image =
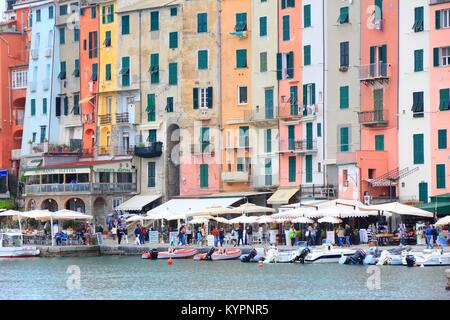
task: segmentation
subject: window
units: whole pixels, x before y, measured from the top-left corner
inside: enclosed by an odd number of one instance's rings
[[[450,110],[450,89],[440,89],[440,101],[439,110],[442,111]]]
[[[268,158],[266,158],[265,161],[265,173],[264,171],[265,180],[264,182],[266,186],[269,186],[273,184],[272,181],[272,159]]]
[[[293,52],[289,52],[287,53],[277,53],[277,80],[292,79],[294,76],[294,54]]]
[[[445,189],[446,187],[446,168],[445,164],[437,164],[436,167],[436,185],[438,189]]]
[[[75,115],[79,115],[80,113],[79,99],[79,95],[77,94],[75,94],[74,97],[74,103],[73,114]]]
[[[77,42],[79,41],[80,33],[80,29],[76,28],[74,28],[74,41]]]
[[[237,50],[236,51],[236,68],[246,68],[247,66],[247,50],[245,49],[239,49]]]
[[[304,45],[304,65],[306,66],[311,64],[311,47],[310,45],[306,45],[305,47]]]
[[[174,101],[173,97],[167,97],[166,110],[166,112],[173,112],[174,110]]]
[[[303,87],[303,101],[304,111],[304,115],[308,115],[308,106],[312,106],[316,104],[315,84],[304,84]],[[310,110],[309,113],[312,113],[313,110]]]
[[[420,183],[419,184],[419,201],[421,201],[423,203],[427,203],[428,201],[428,185],[426,182],[422,182]]]
[[[378,20],[378,21],[383,19],[383,0],[375,0],[375,19]]]
[[[235,17],[236,19],[235,31],[238,32],[247,31],[247,13],[237,13]]]
[[[442,129],[438,130],[438,149],[447,149],[447,130],[445,129]]]
[[[304,28],[311,27],[311,4],[310,6],[309,4],[304,6]]]
[[[67,5],[61,5],[60,8],[60,16],[62,16],[67,15],[68,7]]]
[[[340,109],[348,109],[349,107],[349,86],[341,86],[340,89]]]
[[[198,59],[197,65],[199,70],[203,70],[208,69],[208,50],[199,50],[197,54],[197,61]]]
[[[436,29],[443,29],[450,28],[450,9],[445,9],[441,10],[436,10],[435,13],[435,25]]]
[[[260,72],[267,72],[267,52],[261,52],[260,55]]]
[[[443,47],[441,48],[434,48],[433,51],[433,64],[435,67],[444,66],[449,66],[450,64],[450,47]]]
[[[89,44],[88,48],[89,52],[89,58],[96,58],[98,54],[98,49],[97,45],[98,41],[98,33],[96,32],[89,32]]]
[[[96,19],[96,10],[97,12],[96,7],[91,7],[91,17],[92,19]]]
[[[34,143],[36,142],[36,137],[37,133],[35,132],[33,132],[32,135],[32,140],[31,138],[33,144]]]
[[[211,109],[213,105],[213,89],[212,87],[209,87],[205,88],[193,88],[193,107],[194,109],[203,108],[207,108]]]
[[[65,44],[65,31],[64,27],[60,27],[62,28],[59,28],[59,37],[60,35],[59,39],[60,44]]]
[[[173,8],[171,8],[170,11],[170,16],[177,16],[177,8],[175,7]]]
[[[130,32],[130,19],[129,15],[125,15],[123,16],[122,17],[122,29],[121,31],[122,35],[128,35]]]
[[[176,85],[178,84],[177,73],[178,72],[177,63],[169,63],[169,85]]]
[[[111,47],[111,41],[112,43],[111,35],[111,31],[106,31],[105,34],[104,46],[107,47]]]
[[[289,41],[290,39],[290,16],[288,15],[284,16],[283,16],[282,20],[283,30],[283,41]]]
[[[270,129],[266,129],[265,140],[265,152],[267,153],[271,153],[272,151],[272,130]]]
[[[413,163],[416,164],[424,164],[424,138],[423,134],[414,134],[413,137]]]
[[[44,115],[47,114],[47,98],[43,98],[43,113]]]
[[[295,6],[295,0],[281,0],[281,7],[282,9],[289,8],[294,8]]]
[[[151,84],[155,84],[159,83],[159,54],[151,54],[150,59],[150,72]]]
[[[341,7],[340,10],[340,14],[338,20],[339,23],[342,24],[349,23],[349,7]]]
[[[150,31],[158,31],[159,29],[159,13],[158,11],[154,11],[150,13],[150,18],[151,22]]]
[[[79,77],[80,75],[80,63],[79,59],[76,59],[74,62],[74,66],[75,66],[73,74],[74,77]]]
[[[40,143],[44,143],[44,142],[46,138],[46,126],[41,126],[40,129]]]
[[[290,156],[288,160],[288,181],[291,182],[296,182],[296,167],[297,157],[295,156]]]
[[[322,135],[322,125],[321,123],[317,123],[317,137],[321,137]]]
[[[200,33],[206,33],[208,29],[207,18],[207,13],[198,13],[197,16],[197,32]]]
[[[148,162],[148,182],[147,186],[151,188],[157,187],[156,186],[156,163],[154,162]]]
[[[420,32],[424,30],[424,8],[422,7],[416,7],[415,10],[415,15],[413,27],[414,32]]]
[[[249,146],[249,127],[247,126],[243,126],[239,127],[239,146],[243,148],[248,148]]]
[[[268,36],[267,35],[267,17],[264,16],[259,18],[260,30],[260,37]]]
[[[375,135],[375,150],[378,151],[384,151],[384,135]]]
[[[178,48],[178,33],[176,32],[170,32],[169,35],[169,47],[170,49],[174,49]]]
[[[424,115],[424,93],[422,92],[414,92],[413,95],[413,104],[412,109],[413,113],[413,117],[423,117]]]
[[[239,86],[238,89],[238,104],[240,105],[247,104],[248,102],[248,90],[247,86]]]
[[[204,127],[200,128],[200,139],[201,151],[202,153],[206,153],[208,150],[210,146],[210,129],[207,127]]]
[[[415,50],[414,53],[414,72],[418,72],[423,71],[423,50],[421,49],[419,50]]]
[[[340,45],[340,67],[346,67],[346,69],[349,65],[349,42],[341,42]]]
[[[290,151],[295,150],[295,126],[293,125],[289,125],[288,128],[288,150]]]
[[[69,99],[66,95],[64,98],[64,114],[66,117],[69,113]]]
[[[340,151],[343,152],[348,152],[349,150],[349,128],[347,127],[344,127],[340,128]]]
[[[106,64],[105,67],[105,79],[106,81],[110,81],[111,79],[111,64]]]
[[[147,121],[151,122],[156,121],[156,105],[155,94],[148,94],[147,97],[147,110],[146,108],[147,114]]]
[[[60,63],[60,72],[58,76],[59,79],[62,80],[66,79],[66,63],[67,62],[63,61],[61,62]]]
[[[208,188],[209,182],[209,176],[208,178],[209,172],[209,168],[208,164],[200,164],[200,188]]]
[[[122,86],[130,86],[130,58],[128,57],[122,57],[121,79]]]
[[[158,142],[157,141],[157,130],[155,129],[150,129],[149,132],[147,140],[147,142],[152,143]]]
[[[296,86],[291,86],[290,89],[290,115],[296,116],[296,114],[297,116],[299,111],[298,104],[298,87]]]
[[[28,70],[24,69],[20,70],[13,70],[12,73],[12,89],[19,89],[26,88],[27,86],[27,80]]]
[[[306,155],[305,158],[305,169],[306,173],[305,182],[308,183],[312,183],[313,179],[313,170],[312,159],[312,155]]]
[[[31,116],[37,115],[36,114],[36,101],[35,99],[31,99]]]
[[[115,22],[114,21],[114,4],[110,4],[112,5],[104,6],[103,5],[102,12],[102,24],[109,23],[107,24]],[[106,12],[107,10],[107,14]]]
[[[54,8],[53,6],[49,6],[48,9],[48,17],[49,19],[53,19],[54,15]]]
[[[60,97],[56,97],[55,102],[55,115],[56,117],[60,117],[61,115],[61,99]]]
[[[42,10],[38,9],[36,11],[36,22],[40,22],[41,20],[41,11]]]
[[[97,82],[98,76],[98,64],[93,64],[92,67],[92,71],[91,80],[95,82],[96,80]]]

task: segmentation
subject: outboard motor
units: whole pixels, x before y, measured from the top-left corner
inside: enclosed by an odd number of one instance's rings
[[[212,247],[208,252],[205,257],[205,260],[211,260],[212,258],[212,254],[215,252],[216,248],[214,247]]]
[[[299,255],[296,257],[296,261],[298,261],[303,264],[304,264],[306,256],[312,251],[308,248],[303,248]]]
[[[152,260],[156,260],[158,257],[158,250],[154,248],[154,250],[153,248],[150,252],[150,259]]]
[[[411,254],[407,255],[405,259],[408,267],[415,267],[416,265],[416,259],[414,255],[409,255]]]
[[[340,261],[338,261],[342,264],[350,264],[352,265],[363,264],[366,254],[362,249],[358,249],[355,253],[355,254],[349,257],[344,257],[346,256],[341,257]]]
[[[241,262],[246,262],[244,263],[252,262],[256,256],[257,254],[257,253],[256,249],[253,248],[250,253],[246,255],[242,255],[240,258]]]

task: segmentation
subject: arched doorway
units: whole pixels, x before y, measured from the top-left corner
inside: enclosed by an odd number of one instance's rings
[[[79,198],[71,198],[66,202],[65,209],[66,209],[83,213],[85,213],[85,205],[84,201]]]
[[[26,211],[29,211],[37,209],[36,200],[34,199],[29,199],[27,202],[25,207]]]
[[[41,209],[46,210],[50,210],[48,211],[54,212],[58,211],[58,206],[57,202],[53,199],[50,198],[43,201],[41,205]]]
[[[99,197],[94,201],[93,208],[93,212],[94,222],[96,225],[100,224],[104,226],[106,225],[106,221],[107,209],[106,211],[107,205],[105,199],[101,197]]]
[[[168,161],[167,168],[168,171],[166,176],[167,178],[166,186],[167,194],[169,198],[180,195],[180,155],[180,127],[176,124],[172,124],[168,126],[167,133],[167,139],[166,137],[167,145],[166,150],[168,157],[167,156]]]

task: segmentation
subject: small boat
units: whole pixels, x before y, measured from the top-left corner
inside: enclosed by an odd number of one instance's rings
[[[370,248],[364,260],[364,265],[402,265],[402,260],[405,255],[410,251],[411,251],[411,247],[407,246],[399,246],[399,247],[387,250],[382,250],[374,247]]]
[[[268,251],[264,261],[264,263],[290,263],[299,262],[303,263],[306,256],[310,253],[310,249],[305,246],[301,246],[297,248],[299,249],[293,250],[283,251],[279,251],[277,247],[271,247]]]
[[[144,259],[154,260],[158,259],[158,253],[157,249],[152,249],[151,251],[147,252],[146,252],[141,256],[143,260]]]
[[[260,248],[253,248],[249,254],[244,254],[240,256],[240,261],[246,263],[257,263],[265,260],[264,251],[264,249]]]
[[[361,249],[357,249],[354,255],[348,256],[343,255],[339,260],[339,264],[354,265],[363,265],[366,255],[365,251]]]
[[[168,251],[158,252],[158,254],[157,258],[160,259],[170,259],[168,258],[177,259],[184,259],[191,258],[198,253],[197,249],[193,248],[187,248],[185,249],[169,249]]]
[[[22,246],[22,234],[15,232],[5,232],[0,234],[0,259],[7,258],[29,258],[38,257],[40,254],[40,250],[33,246]],[[4,246],[5,243],[12,245],[10,246]]]
[[[317,249],[312,249],[310,253],[308,253],[304,259],[304,263],[338,263],[342,256],[353,256],[356,252],[356,250],[352,249],[335,248],[330,244],[324,244],[321,248]]]
[[[411,252],[405,256],[402,260],[402,264],[409,267],[422,266],[450,266],[450,253],[444,253],[443,251],[435,250],[425,250],[422,252]]]
[[[206,253],[198,254],[194,256],[194,260],[199,261],[204,260],[202,261],[209,260],[213,261],[226,260],[233,260],[239,258],[241,255],[241,250],[237,248],[223,250],[214,248],[211,248],[208,253]]]

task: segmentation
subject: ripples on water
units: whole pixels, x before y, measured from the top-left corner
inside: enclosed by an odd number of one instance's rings
[[[256,264],[245,264],[238,261],[206,262],[195,262],[191,260],[174,260],[173,266],[168,266],[166,261],[155,261],[143,260],[138,257],[88,257],[84,258],[69,258],[0,260],[0,299],[169,299],[342,299],[450,299],[450,292],[446,291],[445,267],[409,268],[398,266],[389,266],[381,267],[381,290],[369,290],[366,285],[369,275],[366,266],[347,266],[335,264],[322,264],[310,265],[288,264],[266,265],[258,269]],[[69,274],[65,272],[70,265],[78,265],[81,271],[81,287],[77,290],[68,290],[66,284]]]

